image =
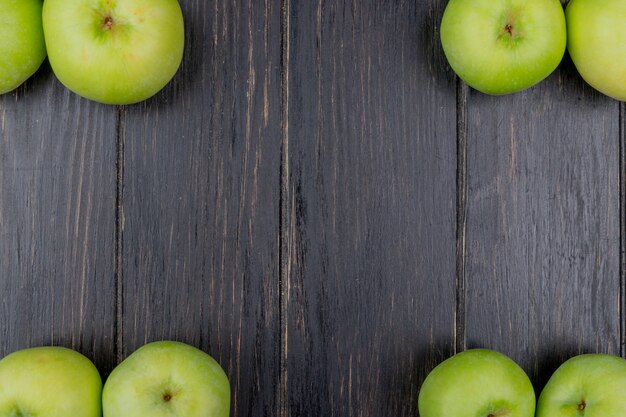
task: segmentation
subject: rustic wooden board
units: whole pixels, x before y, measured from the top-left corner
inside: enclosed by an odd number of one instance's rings
[[[283,145],[287,152],[284,191],[284,244],[283,284],[286,296],[283,359],[287,367],[283,416],[417,416],[417,389],[427,371],[454,351],[455,255],[456,94],[454,78],[447,68],[439,47],[438,30],[443,1],[359,2],[291,1],[288,18],[288,131]]]
[[[489,97],[470,90],[467,101],[467,161],[466,298],[466,339],[468,347],[484,346],[506,352],[528,371],[537,389],[541,389],[554,369],[568,357],[584,352],[605,352],[620,354],[620,311],[619,104],[595,92],[582,81],[567,58],[560,70],[539,86],[522,93],[504,97]]]
[[[457,350],[482,346],[501,350],[516,359],[529,373],[538,391],[561,361],[580,352],[626,352],[626,107],[593,91],[583,83],[568,59],[549,80],[526,92],[496,99],[472,91],[456,80],[440,50],[438,28],[445,0],[352,1],[298,0],[181,0],[187,27],[186,55],[181,71],[162,93],[142,104],[117,108],[88,102],[63,89],[46,66],[18,92],[0,97],[0,356],[24,347],[53,344],[75,348],[93,359],[104,376],[122,359],[147,341],[175,338],[212,353],[231,377],[233,416],[417,416],[417,392],[427,372]]]
[[[621,349],[622,357],[626,358],[626,103],[620,103],[620,182],[620,211],[621,215],[620,228],[620,252],[621,258],[620,267],[621,285],[622,287],[620,304],[621,320],[621,326],[620,330],[622,338],[621,343]]]
[[[143,104],[122,108],[121,135],[123,139],[123,193],[121,197],[121,260],[123,348],[119,356],[124,357],[147,341],[173,339],[187,342],[212,354],[229,375],[233,392],[233,416],[274,415],[279,369],[278,265],[280,170],[280,8],[276,1],[217,1],[190,0],[181,2],[186,22],[186,51],[182,69],[170,85],[156,97]]]
[[[115,231],[115,109],[93,104],[70,93],[56,81],[46,63],[37,75],[13,93],[0,96],[0,298],[0,357],[20,348],[54,344],[76,349],[94,360],[105,375],[115,362],[115,288],[113,276]]]

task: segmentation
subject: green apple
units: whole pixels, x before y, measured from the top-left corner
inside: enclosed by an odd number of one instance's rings
[[[568,5],[566,11],[568,30],[568,50],[575,65],[584,80],[599,91],[618,100],[626,101],[626,0],[572,0]]]
[[[51,66],[58,79],[73,92],[92,100],[109,104],[129,104],[142,101],[156,94],[172,79],[181,64],[184,46],[184,25],[182,12],[178,0],[45,0],[43,8],[43,27]]]
[[[101,401],[102,383],[99,373],[91,361],[79,353],[72,350],[59,347],[41,347],[17,351],[0,360],[0,417],[101,417]]]
[[[427,376],[420,390],[418,404],[420,417],[534,417],[535,405],[535,395],[533,387],[526,373],[512,360],[503,354],[491,350],[477,349],[460,353],[442,362]]]
[[[560,366],[550,379],[540,395],[537,407],[537,417],[626,417],[626,360],[615,356],[600,354],[588,354],[578,356],[570,359]]]
[[[445,10],[441,26],[441,39],[444,52],[453,70],[470,86],[484,93],[495,95],[501,95],[520,91],[536,84],[547,77],[556,69],[563,57],[566,46],[566,26],[564,13],[560,0],[450,0]]]
[[[136,351],[114,369],[105,384],[103,391],[103,417],[228,417],[230,406],[230,386],[226,375],[217,362],[209,355],[191,346],[179,342],[164,341],[147,344]]]
[[[34,74],[41,65],[46,56],[46,51],[42,26],[42,0],[0,0],[0,95],[12,91]]]

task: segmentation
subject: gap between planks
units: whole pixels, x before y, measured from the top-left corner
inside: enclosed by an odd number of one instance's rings
[[[115,238],[114,269],[116,298],[115,309],[115,330],[116,334],[115,345],[115,350],[116,358],[118,363],[122,361],[124,349],[123,348],[123,226],[124,222],[123,201],[124,159],[124,136],[123,131],[125,112],[124,106],[117,106],[116,119],[116,134],[115,138],[116,164],[115,225]]]
[[[626,137],[624,124],[626,123],[626,104],[620,101],[619,110],[619,176],[618,180],[619,188],[619,194],[620,246],[619,250],[620,256],[620,299],[619,303],[620,327],[620,355],[626,358],[626,311],[624,311],[626,300]]]
[[[469,87],[457,77],[457,100],[456,104],[457,122],[457,167],[456,188],[457,192],[456,201],[456,282],[455,295],[456,293],[454,320],[454,352],[459,353],[466,349],[465,324],[465,270],[467,211],[467,100]]]
[[[279,277],[278,281],[279,301],[280,342],[279,346],[279,377],[277,395],[277,402],[280,417],[287,417],[291,414],[289,409],[288,372],[288,332],[289,324],[288,319],[289,297],[290,245],[289,241],[290,229],[289,155],[289,77],[290,55],[290,0],[281,0],[280,6],[281,10],[280,22],[281,34],[280,58],[281,78],[281,118],[280,183],[279,232]]]

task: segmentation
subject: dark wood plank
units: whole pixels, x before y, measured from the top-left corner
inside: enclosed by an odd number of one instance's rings
[[[489,97],[471,90],[468,101],[468,176],[466,300],[467,347],[485,346],[499,350],[511,356],[529,372],[537,390],[541,389],[554,369],[567,358],[582,352],[606,352],[619,354],[620,339],[619,308],[620,281],[619,240],[619,104],[595,92],[583,82],[567,58],[561,69],[543,83],[525,92],[505,97]]]
[[[63,88],[53,77],[45,63],[43,68],[16,92],[0,97],[0,294],[0,356],[22,348],[55,344],[76,349],[94,360],[104,375],[114,366],[115,320],[114,256],[115,224],[115,109],[83,100]]]
[[[361,2],[291,1],[290,8],[288,143],[288,182],[285,186],[287,224],[286,239],[287,338],[285,349],[288,376],[289,416],[417,416],[417,389],[427,372],[454,350],[455,280],[455,241],[456,107],[455,80],[447,68],[439,44],[438,26],[445,2],[437,1]]]
[[[620,246],[621,262],[620,271],[622,292],[621,290],[620,311],[622,315],[621,320],[621,349],[622,357],[626,358],[626,103],[620,103],[620,195],[620,211],[621,215],[620,230]]]
[[[174,339],[189,343],[211,353],[223,367],[231,380],[233,416],[274,416],[276,407],[275,392],[279,374],[278,267],[280,171],[280,7],[276,1],[187,0],[181,2],[186,22],[186,51],[182,69],[171,84],[156,97],[145,103],[124,109],[122,132],[124,146],[123,239],[122,283],[123,287],[123,357],[149,340]]]

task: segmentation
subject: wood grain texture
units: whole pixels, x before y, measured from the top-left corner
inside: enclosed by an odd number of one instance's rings
[[[287,319],[285,351],[289,402],[287,416],[417,416],[417,390],[427,371],[454,350],[456,114],[454,77],[446,68],[438,40],[438,23],[441,17],[443,1],[356,2],[306,1],[291,1],[289,17],[289,36],[288,173],[283,195],[287,202],[285,273]]]
[[[60,345],[76,349],[93,360],[105,375],[114,366],[115,336],[115,292],[113,276],[114,257],[115,157],[115,109],[88,102],[64,89],[54,78],[47,64],[35,76],[15,92],[0,98],[0,357],[18,349],[43,345]]]
[[[210,353],[222,364],[232,383],[232,416],[417,417],[417,392],[428,371],[457,350],[481,346],[503,351],[525,367],[539,391],[553,370],[568,357],[581,352],[626,353],[626,107],[595,92],[583,83],[568,59],[549,80],[524,93],[499,98],[484,96],[457,82],[440,49],[438,28],[445,0],[356,1],[296,0],[180,0],[186,20],[186,53],[181,71],[164,91],[143,104],[118,108],[88,102],[63,89],[46,65],[16,93],[0,96],[0,356],[21,348],[52,344],[74,348],[92,358],[104,376],[121,360],[146,342],[163,339],[183,340]]]
[[[207,351],[223,366],[232,383],[232,416],[275,416],[279,365],[278,265],[280,169],[280,7],[276,1],[188,0],[181,2],[186,23],[186,52],[181,70],[172,83],[156,97],[140,105],[123,108],[122,134],[124,148],[122,214],[123,357],[148,341],[167,339],[184,341]]]
[[[567,58],[559,70],[545,82],[525,92],[504,97],[489,97],[471,90],[468,100],[468,193],[466,251],[466,334],[468,347],[488,347],[503,351],[523,366],[539,391],[556,367],[569,357],[582,352],[605,352],[619,354],[620,341],[619,174],[619,105],[584,84]]]
[[[622,357],[626,358],[626,103],[620,103],[620,177],[619,181],[620,187],[620,242],[620,255],[621,259],[620,263],[621,291],[620,310],[621,318],[621,351]]]

